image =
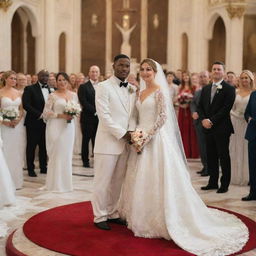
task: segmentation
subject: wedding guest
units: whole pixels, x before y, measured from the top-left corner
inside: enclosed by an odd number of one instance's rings
[[[26,157],[27,161],[28,175],[32,177],[36,177],[34,161],[35,157],[35,150],[38,145],[39,147],[39,157],[40,173],[47,173],[47,158],[45,142],[45,128],[46,126],[42,118],[42,113],[46,102],[51,91],[47,84],[49,76],[49,72],[46,70],[41,70],[38,74],[38,82],[30,86],[25,87],[22,99],[24,108],[27,111],[25,119],[25,122],[27,138]]]
[[[1,124],[1,129],[3,144],[3,152],[14,183],[16,188],[17,189],[21,189],[23,184],[23,164],[25,144],[25,139],[24,141],[25,134],[24,125],[21,121],[23,116],[23,110],[21,96],[21,92],[15,89],[17,81],[17,77],[15,71],[8,71],[3,74],[4,87],[0,90],[0,94],[1,110],[3,114],[3,120]],[[12,115],[8,114],[8,112],[12,112]]]
[[[66,114],[65,110],[67,102],[78,103],[77,95],[69,90],[68,89],[69,78],[67,74],[63,72],[59,72],[56,77],[57,83],[57,90],[49,95],[43,111],[43,117],[46,121],[46,138],[47,154],[49,159],[48,166],[48,170],[46,180],[46,189],[55,192],[68,192],[73,190],[72,179],[72,161],[75,130],[75,124],[74,126],[73,116]]]
[[[38,76],[39,75],[35,74],[31,76],[31,84],[36,84],[38,81]]]
[[[226,82],[231,85],[235,87],[237,87],[237,79],[236,74],[232,71],[228,71],[226,74]]]
[[[18,73],[17,76],[17,82],[16,86],[17,90],[21,91],[23,94],[24,88],[28,85],[27,81],[27,79],[26,75],[25,75],[22,73]]]
[[[77,87],[76,82],[77,78],[76,74],[72,73],[71,73],[69,77],[70,84],[70,88],[69,89],[74,92],[77,92]]]
[[[77,76],[76,85],[77,91],[79,89],[80,85],[85,83],[87,81],[85,75],[82,73],[78,73]]]
[[[209,84],[209,72],[207,71],[201,71],[199,75],[199,80],[200,88],[196,91],[195,92],[193,99],[190,105],[191,113],[192,113],[192,117],[196,132],[198,143],[200,154],[201,162],[203,166],[202,170],[197,173],[202,175],[200,176],[208,176],[207,158],[206,147],[206,143],[205,136],[201,122],[200,118],[199,120],[198,108],[202,91],[202,88]]]
[[[177,98],[178,104],[179,102],[178,117],[178,122],[180,130],[184,148],[185,154],[187,158],[198,158],[199,156],[197,141],[194,125],[193,126],[190,108],[190,104],[193,98],[193,93],[194,95],[195,88],[192,87],[190,76],[188,72],[183,72],[182,77],[181,83],[179,91]]]
[[[170,96],[174,105],[176,102],[176,98],[178,94],[179,90],[179,86],[173,82],[176,77],[175,78],[175,73],[172,71],[170,71],[166,73],[166,78],[169,86],[170,92]]]
[[[191,84],[195,91],[201,88],[199,81],[199,74],[194,72],[194,73],[191,74]]]
[[[3,143],[2,144],[1,133],[0,135],[0,209],[1,209],[5,206],[13,205],[15,202],[16,201],[15,196],[15,188],[11,175],[4,156],[3,153],[2,149]],[[3,120],[1,119],[0,124],[0,126]]]
[[[175,84],[180,85],[182,80],[182,76],[183,70],[181,69],[177,69],[175,73],[175,79],[173,81]]]
[[[139,89],[139,84],[137,80],[135,75],[133,74],[129,74],[128,78],[127,79],[128,83],[133,84],[131,85],[137,86],[135,87]]]
[[[244,135],[246,130],[247,124],[244,118],[244,112],[249,100],[249,98],[253,88],[253,74],[249,70],[245,70],[240,74],[239,81],[239,86],[236,92],[236,98],[232,109],[230,113],[231,115],[231,119],[234,129],[234,134],[231,135],[230,140],[230,144],[229,151],[230,149],[231,167],[231,173],[232,171],[231,180],[231,184],[240,185],[247,185],[249,180],[248,163],[248,142],[244,139]]]
[[[56,90],[56,74],[54,72],[50,72],[49,75],[48,84],[51,89]]]
[[[27,85],[31,85],[32,83],[32,78],[30,74],[28,74],[26,75],[27,81]]]
[[[207,186],[200,187],[203,190],[217,190],[217,193],[224,193],[228,191],[231,175],[231,167],[229,151],[229,144],[230,136],[234,131],[230,117],[230,112],[235,99],[235,88],[224,81],[225,67],[223,63],[218,61],[213,63],[212,68],[212,83],[204,87],[202,90],[198,108],[199,116],[202,121],[202,126],[203,126],[206,138],[207,158],[207,165],[210,172],[210,178]],[[218,186],[219,178],[219,163],[221,164],[222,176],[220,180],[221,186]]]
[[[98,81],[100,74],[100,70],[98,66],[94,65],[90,67],[88,77],[89,75],[89,81],[84,84],[80,85],[78,91],[78,95],[79,101],[82,107],[82,110],[80,118],[82,134],[82,159],[84,167],[90,168],[89,155],[89,143],[91,140],[92,146],[92,150],[93,152],[95,142],[95,138],[97,130],[98,124],[98,117],[96,112],[95,101],[95,92],[99,81]]]

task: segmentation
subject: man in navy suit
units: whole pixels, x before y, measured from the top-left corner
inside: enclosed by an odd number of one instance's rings
[[[246,108],[244,116],[248,124],[246,132],[245,137],[248,141],[248,147],[249,167],[249,175],[250,187],[250,191],[248,196],[242,198],[243,202],[244,201],[256,200],[256,92],[254,91],[250,96],[250,98]]]
[[[224,81],[225,69],[223,62],[215,62],[212,66],[212,83],[211,83],[203,88],[200,99],[198,109],[200,120],[202,120],[203,131],[205,132],[207,157],[207,165],[210,173],[210,178],[207,186],[201,187],[202,190],[206,190],[217,189],[217,193],[224,193],[228,191],[231,177],[231,165],[229,151],[229,143],[230,135],[234,132],[230,117],[230,111],[233,105],[235,98],[235,88]],[[221,186],[218,186],[219,174],[219,162],[222,170],[222,176],[220,180]]]
[[[34,162],[35,155],[35,151],[37,144],[39,147],[39,155],[40,173],[47,173],[47,155],[46,148],[45,135],[46,125],[43,120],[42,117],[43,110],[48,97],[51,92],[47,84],[49,76],[49,72],[46,70],[41,70],[38,74],[38,82],[32,85],[25,87],[22,99],[23,106],[26,111],[25,123],[27,136],[26,159],[27,161],[28,175],[32,177],[36,177],[37,176],[34,170],[35,167]]]

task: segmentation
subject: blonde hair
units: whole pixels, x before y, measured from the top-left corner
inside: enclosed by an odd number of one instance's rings
[[[15,71],[10,70],[5,72],[4,72],[2,76],[2,83],[4,87],[6,84],[6,80],[9,76],[13,75],[17,75]]]
[[[148,58],[144,59],[140,64],[141,67],[144,63],[146,63],[152,68],[155,73],[157,72],[157,68],[156,64],[152,59]]]
[[[242,74],[245,74],[250,78],[251,82],[250,80],[250,85],[251,89],[255,89],[254,86],[254,77],[253,73],[249,70],[243,70],[240,75],[239,78],[240,78]]]

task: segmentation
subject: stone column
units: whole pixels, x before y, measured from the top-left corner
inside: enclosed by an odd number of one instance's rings
[[[0,10],[0,24],[4,24],[4,26],[1,26],[0,31],[0,39],[1,37],[0,44],[0,52],[1,50],[0,59],[0,71],[5,70],[10,70],[11,68],[11,26],[12,16],[9,11],[5,12],[2,10]]]
[[[108,73],[112,72],[112,0],[106,0],[106,49],[105,64],[106,62],[105,69],[105,74],[110,74]]]
[[[243,38],[244,30],[243,32],[244,26],[244,18],[243,16],[241,17],[235,17],[231,18],[230,22],[229,27],[226,32],[226,68],[227,72],[229,70],[233,71],[237,74],[238,74],[242,71],[243,65]]]
[[[70,8],[72,8],[71,15],[71,24],[68,26],[66,34],[66,71],[69,73],[77,73],[81,72],[81,0],[74,0],[71,2],[70,0]]]
[[[141,44],[141,60],[147,58],[148,47],[147,46],[147,40],[148,16],[148,0],[142,0],[141,3],[141,40],[140,38]],[[140,60],[136,60],[139,62],[140,62]]]
[[[58,44],[58,35],[56,32],[55,10],[55,1],[49,0],[45,0],[44,19],[45,23],[44,32],[44,37],[43,41],[45,46],[45,59],[43,64],[41,68],[39,69],[45,68],[49,70],[49,72],[57,72],[58,70],[58,51],[59,53]]]

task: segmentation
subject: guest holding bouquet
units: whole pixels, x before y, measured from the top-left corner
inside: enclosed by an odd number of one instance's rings
[[[69,78],[67,74],[63,72],[59,72],[56,77],[57,85],[57,90],[51,94],[50,94],[45,106],[43,113],[43,117],[46,122],[46,144],[47,154],[49,158],[47,175],[46,180],[46,189],[55,192],[67,192],[73,190],[72,181],[72,160],[73,150],[75,131],[74,116],[80,112],[80,107],[78,104],[78,99],[75,93],[68,90]]]
[[[191,81],[190,76],[188,72],[183,72],[182,77],[182,79],[179,91],[177,98],[177,102],[179,103],[178,117],[178,121],[182,139],[184,148],[185,154],[187,158],[198,158],[199,154],[196,135],[192,120],[191,114],[190,111],[190,104],[193,98],[193,96],[195,89],[191,84]]]
[[[23,159],[25,147],[24,148],[25,140],[25,130],[23,124],[21,120],[23,116],[23,110],[21,96],[21,92],[16,89],[15,88],[17,80],[16,73],[13,71],[8,71],[3,74],[3,83],[4,87],[0,91],[1,115],[3,119],[1,123],[1,128],[3,144],[3,152],[14,183],[16,189],[22,188],[23,182]]]

